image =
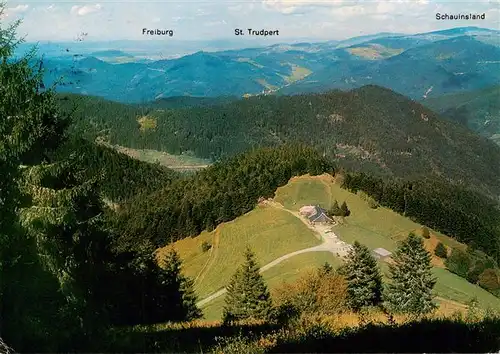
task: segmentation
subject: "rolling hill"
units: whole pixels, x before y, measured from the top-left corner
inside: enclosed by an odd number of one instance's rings
[[[388,50],[384,47],[375,54],[385,59],[366,62],[354,63],[343,61],[333,63],[326,68],[315,72],[303,80],[278,91],[279,94],[295,94],[305,92],[321,92],[327,89],[349,89],[371,84],[387,87],[414,99],[418,99],[453,92],[459,92],[480,89],[497,84],[500,79],[500,64],[497,60],[500,56],[500,48],[477,40],[471,36],[460,36],[410,48],[397,55],[391,55],[385,58],[382,54]],[[401,79],[393,80],[394,76]]]
[[[484,136],[491,139],[500,145],[500,86],[497,85],[486,89],[456,94],[450,94],[422,101],[423,104],[440,113],[446,118],[464,125]]]
[[[340,166],[384,176],[392,176],[413,179],[432,176],[445,179],[494,196],[500,195],[500,148],[486,139],[457,124],[448,121],[418,103],[387,89],[375,86],[368,86],[348,92],[337,91],[324,94],[288,96],[258,96],[213,106],[172,109],[155,109],[145,106],[124,105],[89,97],[61,96],[61,104],[69,110],[77,103],[73,133],[93,140],[99,137],[112,144],[135,149],[151,149],[178,155],[187,153],[197,157],[216,160],[225,156],[231,156],[259,146],[278,146],[288,142],[301,142],[316,147],[330,157],[335,158]]]
[[[153,52],[160,50],[144,43],[122,43],[116,48],[103,48],[104,44],[91,46],[87,44],[60,46],[54,44],[40,46],[40,53],[45,54],[44,63],[46,70],[45,81],[47,86],[64,76],[65,83],[59,91],[100,96],[109,99],[127,103],[152,101],[156,99],[175,96],[200,96],[204,97],[256,95],[273,93],[284,94],[294,94],[308,92],[322,92],[332,89],[349,89],[371,84],[387,87],[412,98],[419,99],[426,93],[432,97],[442,94],[481,89],[498,82],[498,58],[500,47],[495,44],[499,37],[499,31],[469,27],[462,27],[443,31],[412,35],[384,33],[353,38],[342,41],[330,41],[314,43],[279,44],[263,47],[214,51],[200,51],[201,45],[195,50],[158,60],[156,55],[151,54],[151,59],[146,60],[143,52],[134,54],[134,46],[143,46]],[[405,80],[391,80],[396,76]]]

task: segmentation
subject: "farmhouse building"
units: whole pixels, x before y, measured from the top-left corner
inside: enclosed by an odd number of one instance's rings
[[[299,212],[302,215],[307,217],[310,223],[314,224],[319,223],[329,223],[333,221],[327,214],[327,211],[319,206],[315,206],[309,205],[310,206],[305,206],[300,209]]]
[[[392,254],[391,252],[383,248],[378,248],[373,250],[373,254],[376,259],[384,259],[388,257]]]

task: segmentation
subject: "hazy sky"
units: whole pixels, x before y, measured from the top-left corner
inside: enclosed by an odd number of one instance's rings
[[[48,40],[75,40],[79,33],[88,32],[87,40],[144,39],[142,28],[174,29],[174,39],[190,39],[197,40],[214,39],[249,39],[249,35],[239,38],[234,35],[234,28],[280,30],[280,40],[284,41],[298,38],[339,39],[380,32],[392,32],[415,33],[461,26],[474,26],[500,29],[500,0],[439,1],[427,0],[322,0],[261,0],[231,1],[227,0],[193,1],[149,0],[95,1],[31,0],[6,0],[6,10],[0,23],[4,24],[19,17],[24,20],[17,33],[29,41]],[[438,13],[486,13],[486,20],[464,21],[438,21],[434,16]],[[160,37],[154,36],[155,39],[168,40]]]

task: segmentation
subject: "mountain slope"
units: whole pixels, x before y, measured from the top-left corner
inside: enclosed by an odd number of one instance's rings
[[[497,83],[500,78],[498,58],[500,49],[500,32],[487,29],[467,27],[414,35],[405,35],[386,33],[352,38],[344,41],[330,41],[315,43],[281,44],[264,47],[229,50],[215,52],[199,51],[189,54],[172,53],[159,61],[157,55],[147,59],[147,49],[139,54],[134,50],[134,46],[143,46],[153,52],[175,50],[162,48],[146,42],[106,44],[118,46],[113,49],[98,47],[94,48],[88,43],[78,46],[70,45],[66,49],[52,45],[41,46],[41,53],[47,52],[44,62],[47,70],[44,83],[49,84],[63,76],[66,83],[60,90],[67,92],[95,95],[122,102],[143,102],[171,96],[199,96],[210,97],[234,95],[240,97],[246,94],[256,95],[280,90],[284,95],[308,92],[323,92],[329,89],[350,89],[369,84],[375,84],[390,88],[407,96],[419,99],[425,94],[431,97],[442,94],[483,88]],[[392,80],[396,76],[404,80]]]
[[[305,227],[297,211],[303,205],[318,204],[328,209],[334,200],[347,201],[352,214],[344,220],[344,224],[330,227],[339,239],[351,244],[356,240],[366,245],[372,250],[379,247],[383,247],[393,252],[397,246],[397,242],[405,237],[410,232],[420,233],[421,225],[386,208],[373,209],[359,196],[340,188],[330,175],[325,174],[318,176],[302,176],[292,178],[285,186],[278,188],[272,202],[262,203],[253,210],[229,223],[222,224],[211,232],[204,232],[197,236],[175,242],[174,246],[182,258],[186,274],[195,279],[195,288],[200,301],[227,285],[234,269],[233,265],[242,263],[242,255],[247,243],[253,249],[261,267],[283,255],[319,244],[317,233],[323,228]],[[465,304],[476,296],[480,307],[485,308],[490,307],[495,308],[500,306],[500,299],[476,285],[470,283],[446,270],[441,259],[433,255],[432,262],[437,281],[434,293],[440,298],[439,303],[446,303],[445,299],[456,301]],[[340,258],[328,251],[295,255],[278,266],[266,270],[262,273],[272,290],[283,281],[291,281],[295,279],[313,266],[319,266],[326,261],[336,266],[343,262]],[[433,254],[435,245],[439,241],[444,243],[447,247],[465,249],[466,246],[433,230],[431,239],[425,241],[426,248]],[[219,320],[222,314],[223,296],[202,306],[207,320]],[[211,251],[203,252],[201,244],[207,241],[212,247]],[[386,270],[386,262],[381,262],[382,269]],[[246,242],[239,242],[243,236]]]
[[[315,72],[304,80],[277,91],[281,94],[294,94],[304,92],[320,92],[326,89],[341,88],[354,88],[369,84],[384,86],[415,99],[420,99],[425,96],[431,97],[447,93],[479,89],[497,84],[500,79],[500,48],[477,40],[471,36],[461,36],[411,48],[398,55],[391,56],[383,60],[369,61],[353,64],[349,62],[337,62],[320,71]]]
[[[474,91],[456,94],[450,94],[422,101],[423,104],[440,113],[446,118],[464,125],[484,136],[489,138],[500,144],[500,86],[497,85],[483,90]]]
[[[101,136],[113,144],[140,149],[152,149],[177,154],[191,152],[198,157],[215,159],[236,154],[258,146],[277,146],[289,142],[302,142],[316,147],[329,156],[336,157],[340,164],[352,169],[412,179],[432,176],[454,181],[489,194],[500,195],[500,148],[494,144],[463,127],[443,119],[420,104],[390,90],[375,86],[368,86],[348,92],[331,92],[326,94],[287,96],[259,96],[227,103],[219,106],[172,109],[157,109],[128,106],[87,98],[82,98],[83,105],[75,112],[74,132],[92,139]],[[140,126],[145,118],[152,127],[145,130]]]

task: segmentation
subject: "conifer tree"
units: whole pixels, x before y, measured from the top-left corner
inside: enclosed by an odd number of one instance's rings
[[[177,252],[172,247],[170,249],[162,261],[164,266],[161,272],[166,285],[167,283],[171,288],[170,293],[174,294],[178,298],[175,300],[171,299],[163,304],[159,303],[158,306],[165,306],[170,313],[168,317],[172,317],[173,308],[176,308],[178,313],[175,319],[182,320],[192,320],[202,318],[202,312],[196,305],[197,298],[193,288],[193,281],[182,274],[182,262]]]
[[[262,276],[259,274],[259,267],[255,259],[253,252],[247,247],[244,255],[245,259],[243,264],[237,269],[230,281],[227,291],[223,313],[223,318],[224,322],[236,321],[250,318],[261,319],[268,319],[271,314],[272,308],[272,303],[270,294]]]
[[[341,274],[345,276],[347,283],[347,292],[349,305],[353,310],[357,311],[364,307],[378,305],[382,300],[382,279],[378,265],[376,260],[366,246],[361,244],[357,241],[355,241],[351,250],[349,251],[346,262],[340,269]]]
[[[42,73],[38,64],[30,65],[35,52],[31,52],[20,58],[13,58],[14,49],[22,41],[16,39],[16,30],[20,23],[16,21],[6,28],[0,23],[0,206],[0,332],[4,340],[18,351],[62,351],[65,344],[63,337],[68,326],[61,316],[61,307],[65,302],[58,292],[57,284],[52,274],[43,268],[37,253],[35,240],[27,235],[20,225],[17,211],[30,202],[19,188],[22,170],[28,167],[43,162],[48,151],[58,146],[63,138],[63,132],[68,123],[66,117],[58,112],[54,103],[54,93],[50,90],[42,91]],[[3,18],[4,3],[0,1],[0,18]]]
[[[329,211],[329,215],[332,216],[340,216],[341,214],[341,210],[337,200],[334,200],[333,204]]]
[[[340,207],[340,215],[344,217],[345,217],[349,216],[351,212],[350,211],[348,207],[346,202],[344,201]]]
[[[432,290],[437,280],[432,276],[431,254],[424,248],[423,239],[411,232],[408,237],[403,241],[392,257],[394,263],[389,264],[390,275],[391,281],[388,285],[385,294],[385,300],[387,308],[391,311],[397,313],[403,313],[418,316],[427,314],[431,312],[437,307],[433,300]]]

